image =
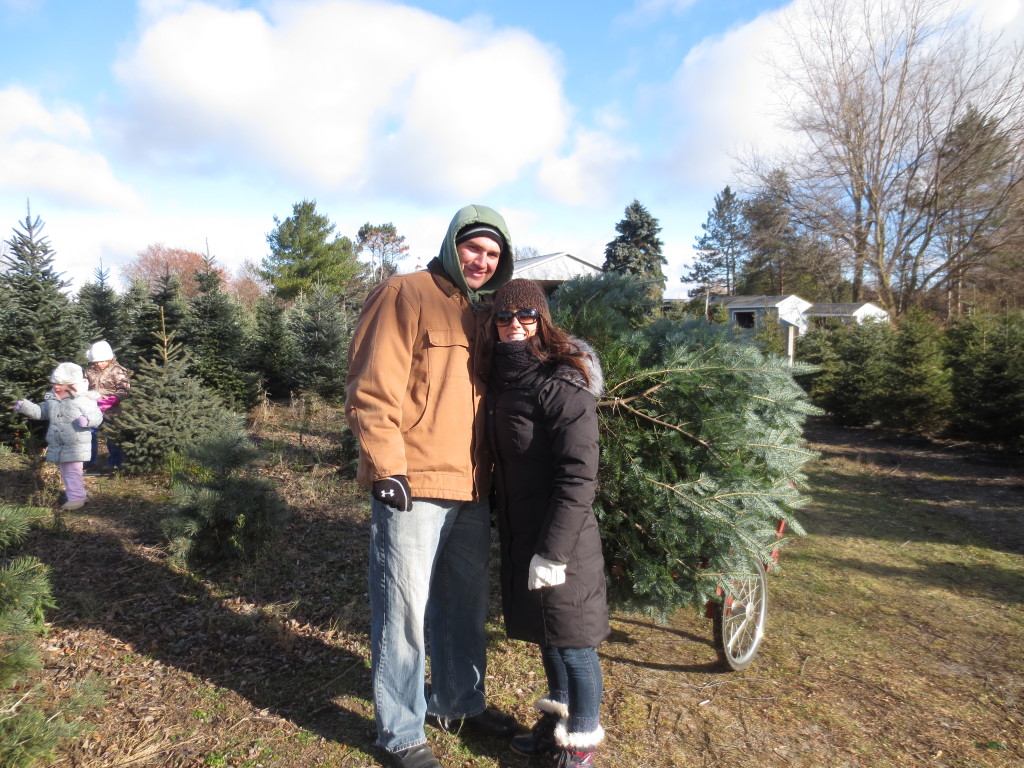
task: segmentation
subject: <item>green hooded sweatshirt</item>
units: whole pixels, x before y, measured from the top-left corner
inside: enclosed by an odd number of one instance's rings
[[[513,272],[513,256],[511,240],[503,217],[493,209],[480,205],[468,205],[459,210],[451,221],[438,257],[445,272],[452,281],[474,306],[478,306],[502,286],[511,279]],[[459,232],[469,225],[485,224],[494,227],[501,233],[505,240],[497,268],[491,278],[481,288],[474,290],[468,286],[456,248],[456,238]]]

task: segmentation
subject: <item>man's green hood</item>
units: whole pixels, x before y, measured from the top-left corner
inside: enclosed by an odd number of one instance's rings
[[[445,271],[453,282],[467,297],[473,305],[477,305],[511,279],[513,271],[513,256],[511,240],[503,217],[493,209],[480,205],[468,205],[457,212],[451,222],[440,250],[439,256]],[[505,239],[498,265],[493,276],[481,288],[474,290],[469,287],[465,278],[456,248],[456,238],[459,232],[466,227],[474,224],[486,224],[496,228]]]

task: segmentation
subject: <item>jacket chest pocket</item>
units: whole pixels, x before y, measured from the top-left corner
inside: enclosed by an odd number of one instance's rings
[[[470,353],[470,338],[460,329],[428,329],[425,349],[428,374],[431,379],[470,379],[472,363]]]

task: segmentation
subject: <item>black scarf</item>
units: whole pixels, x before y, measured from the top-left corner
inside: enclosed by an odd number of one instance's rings
[[[524,341],[496,342],[494,352],[491,374],[491,383],[500,389],[510,384],[519,383],[525,378],[539,372],[542,362],[528,350],[528,342]]]

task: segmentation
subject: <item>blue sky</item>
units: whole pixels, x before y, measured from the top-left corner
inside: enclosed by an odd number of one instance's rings
[[[118,280],[121,266],[151,244],[211,253],[232,274],[247,260],[258,262],[267,254],[266,236],[299,200],[310,199],[353,240],[360,224],[393,222],[412,248],[403,271],[425,263],[435,254],[451,214],[468,202],[488,204],[505,214],[514,243],[548,253],[564,250],[599,264],[628,203],[637,198],[663,225],[668,296],[686,292],[678,279],[692,259],[692,245],[717,193],[734,179],[735,158],[754,147],[764,151],[783,138],[771,119],[771,95],[764,58],[778,45],[777,21],[805,0],[640,0],[573,2],[429,0],[403,4],[373,0],[195,0],[0,0],[0,237],[8,239],[30,200],[33,215],[42,216],[58,268],[78,287],[102,264]],[[1021,0],[965,0],[995,26],[1019,34],[1024,25]]]

